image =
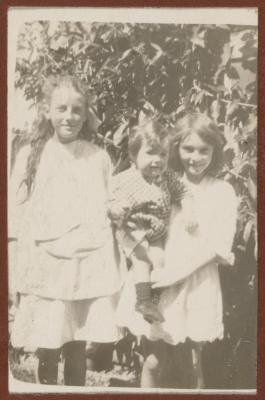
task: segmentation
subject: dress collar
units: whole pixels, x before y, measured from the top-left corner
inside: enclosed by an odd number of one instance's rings
[[[199,183],[194,183],[189,180],[185,174],[183,174],[181,178],[181,180],[185,186],[189,191],[194,192],[201,191],[208,187],[208,186],[213,180],[213,178],[209,176],[205,176]]]
[[[61,155],[71,159],[75,158],[79,153],[81,147],[80,144],[80,139],[75,140],[69,143],[63,143],[61,142],[53,136],[54,137],[49,138],[48,145],[50,149],[54,149],[61,154]]]

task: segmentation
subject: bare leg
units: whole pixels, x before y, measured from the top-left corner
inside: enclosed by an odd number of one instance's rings
[[[148,341],[146,338],[143,338],[143,348],[146,355],[142,370],[141,379],[141,388],[157,388],[161,387],[160,377],[161,371],[164,367],[168,353],[168,347],[165,343],[161,341],[153,342]]]
[[[65,344],[63,350],[65,358],[64,373],[64,381],[65,385],[78,386],[85,386],[86,370],[86,350],[85,352],[86,345],[86,341],[73,341]]]
[[[199,389],[203,389],[204,387],[204,379],[202,365],[202,357],[203,343],[199,342],[193,344],[192,354],[193,368],[195,379],[196,388]]]
[[[95,362],[94,358],[90,357],[87,357],[86,362],[86,367],[88,371],[94,371],[95,369]]]

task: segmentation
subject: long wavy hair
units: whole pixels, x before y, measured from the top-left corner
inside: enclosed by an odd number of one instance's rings
[[[216,177],[221,170],[223,165],[223,149],[225,142],[224,138],[218,127],[211,118],[204,114],[193,112],[189,112],[177,121],[174,129],[173,140],[173,146],[171,146],[170,165],[177,171],[183,172],[183,166],[180,159],[179,152],[179,146],[189,135],[195,133],[205,142],[213,147],[212,161],[207,169],[206,174],[210,176]]]
[[[38,107],[38,116],[33,125],[32,139],[30,143],[31,149],[27,162],[25,178],[23,182],[27,187],[28,197],[30,194],[34,186],[35,178],[42,153],[46,143],[54,134],[54,130],[50,120],[47,117],[47,108],[49,106],[54,90],[62,87],[72,89],[79,93],[83,96],[86,108],[88,110],[88,94],[87,87],[78,78],[68,75],[58,77],[54,76],[48,77],[42,89],[42,100]],[[88,119],[86,119],[79,133],[79,137],[88,140],[90,139],[89,134],[90,134],[89,130]]]

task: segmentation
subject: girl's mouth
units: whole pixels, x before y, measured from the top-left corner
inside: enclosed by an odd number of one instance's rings
[[[61,125],[61,128],[68,131],[72,131],[74,128],[74,126],[72,125]]]
[[[160,175],[162,171],[163,170],[159,167],[151,167],[150,171],[151,171],[152,174]]]
[[[203,164],[201,163],[197,163],[191,162],[190,161],[189,166],[194,168],[198,168],[202,167]]]

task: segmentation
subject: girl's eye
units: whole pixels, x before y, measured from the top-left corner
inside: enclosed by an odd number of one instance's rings
[[[82,108],[80,107],[74,107],[73,109],[73,113],[80,114],[82,113]]]
[[[58,111],[63,112],[66,110],[66,106],[59,106],[57,107]]]
[[[194,151],[193,147],[188,146],[184,146],[183,149],[184,151],[190,153]]]
[[[203,148],[205,149],[201,149],[200,152],[202,155],[207,155],[209,153],[209,149],[207,148]]]

